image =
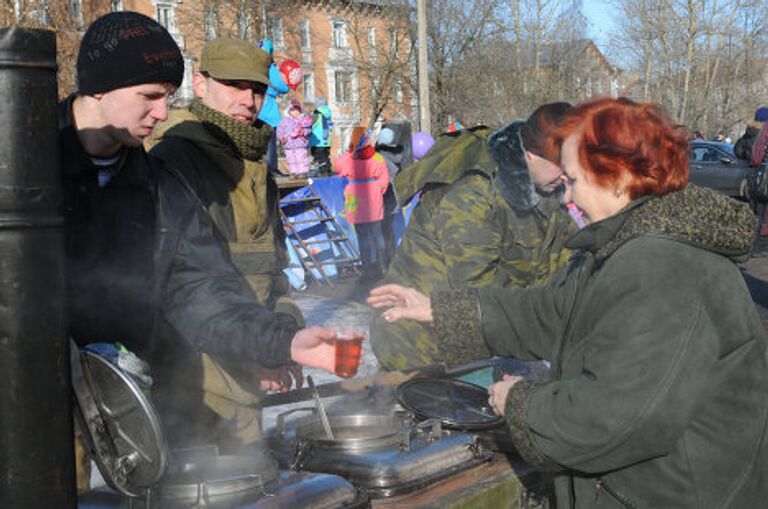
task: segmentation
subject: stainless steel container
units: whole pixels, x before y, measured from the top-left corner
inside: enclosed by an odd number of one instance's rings
[[[367,507],[367,496],[347,481],[337,476],[280,472],[272,454],[257,444],[245,448],[237,455],[220,455],[214,446],[167,452],[161,424],[148,398],[128,375],[99,354],[87,351],[81,353],[74,345],[72,351],[73,384],[78,402],[78,414],[100,471],[111,488],[85,494],[79,501],[79,508],[98,509],[128,508],[135,509],[242,509],[309,508],[314,509]]]
[[[311,415],[287,425],[282,417],[278,418],[277,441],[291,449],[289,456],[292,470],[329,473],[341,476],[360,488],[364,489],[371,498],[388,497],[410,492],[490,459],[493,453],[484,448],[473,435],[443,429],[439,420],[416,422],[410,412],[394,412],[387,414],[353,414],[328,416],[335,439],[328,440],[313,407],[306,409]]]

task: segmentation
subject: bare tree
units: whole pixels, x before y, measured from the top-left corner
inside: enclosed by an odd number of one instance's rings
[[[414,46],[412,43],[408,4],[396,2],[385,6],[362,5],[347,15],[347,27],[352,49],[352,58],[358,71],[364,78],[371,93],[366,97],[361,97],[362,115],[369,127],[373,126],[391,102],[402,102],[405,90],[415,90],[413,67]],[[376,10],[375,16],[367,15],[370,9]]]
[[[721,131],[732,131],[755,107],[759,101],[753,92],[764,87],[766,75],[761,69],[766,57],[765,38],[762,34],[764,26],[762,14],[768,6],[764,0],[620,0],[615,3],[621,11],[621,22],[613,40],[627,58],[629,66],[639,71],[643,87],[629,91],[642,99],[661,103],[679,121],[711,135]]]
[[[430,0],[427,7],[428,19],[427,33],[429,49],[432,116],[432,126],[447,126],[450,118],[454,116],[461,118],[462,105],[459,101],[459,97],[465,97],[460,87],[468,85],[460,72],[461,68],[457,63],[466,61],[467,56],[474,54],[486,44],[506,31],[505,21],[505,13],[508,7],[502,0]],[[484,79],[483,74],[475,75],[477,81]]]
[[[436,107],[433,113],[437,125],[445,125],[447,114],[452,114],[468,125],[479,123],[496,126],[509,122],[513,118],[526,116],[541,103],[559,100],[576,100],[584,95],[594,77],[596,65],[604,73],[611,66],[599,58],[599,52],[586,37],[586,20],[580,11],[582,3],[578,0],[513,0],[506,4],[484,3],[486,17],[476,13],[468,19],[454,16],[441,16],[435,27],[430,27],[434,34],[430,40],[439,43],[430,48],[432,60],[433,97]],[[471,44],[459,46],[454,41],[465,30],[474,35]],[[461,9],[451,0],[443,0],[442,8]]]

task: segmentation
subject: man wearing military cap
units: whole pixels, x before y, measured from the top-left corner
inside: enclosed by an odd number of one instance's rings
[[[222,236],[229,244],[233,260],[249,282],[259,298],[269,309],[291,314],[300,323],[304,322],[300,310],[288,297],[289,285],[282,269],[287,266],[284,233],[278,213],[279,199],[276,185],[263,160],[272,128],[257,120],[269,81],[270,55],[252,43],[240,39],[220,38],[208,42],[203,48],[198,71],[193,76],[193,86],[196,98],[188,108],[171,112],[168,119],[155,130],[155,146],[150,152],[179,171],[209,212]],[[235,415],[237,434],[246,444],[260,435],[260,415],[255,409],[260,390],[281,390],[290,388],[292,381],[287,368],[261,372],[254,377],[251,366],[246,370],[234,363],[206,356],[206,400],[211,408],[222,415]],[[300,369],[293,368],[293,376],[300,380]]]

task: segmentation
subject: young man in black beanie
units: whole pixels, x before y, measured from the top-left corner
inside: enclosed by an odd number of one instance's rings
[[[177,173],[147,155],[141,143],[167,115],[168,98],[182,82],[183,62],[180,50],[166,30],[152,19],[134,12],[115,12],[97,19],[85,33],[77,63],[79,92],[60,104],[59,116],[66,227],[68,306],[71,334],[78,344],[119,341],[150,363],[154,384],[151,392],[171,448],[216,444],[229,445],[238,423],[228,421],[207,408],[203,402],[201,352],[217,358],[245,361],[271,368],[295,363],[334,371],[334,331],[319,327],[301,329],[292,316],[267,310],[257,299],[246,281],[232,263],[225,244],[215,235],[211,218]]]

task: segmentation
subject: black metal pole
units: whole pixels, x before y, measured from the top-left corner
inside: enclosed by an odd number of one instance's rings
[[[3,127],[0,137],[0,507],[25,509],[74,508],[76,504],[70,377],[64,313],[63,226],[58,209],[61,195],[56,105],[57,95],[55,33],[12,27],[0,29],[0,123]]]

